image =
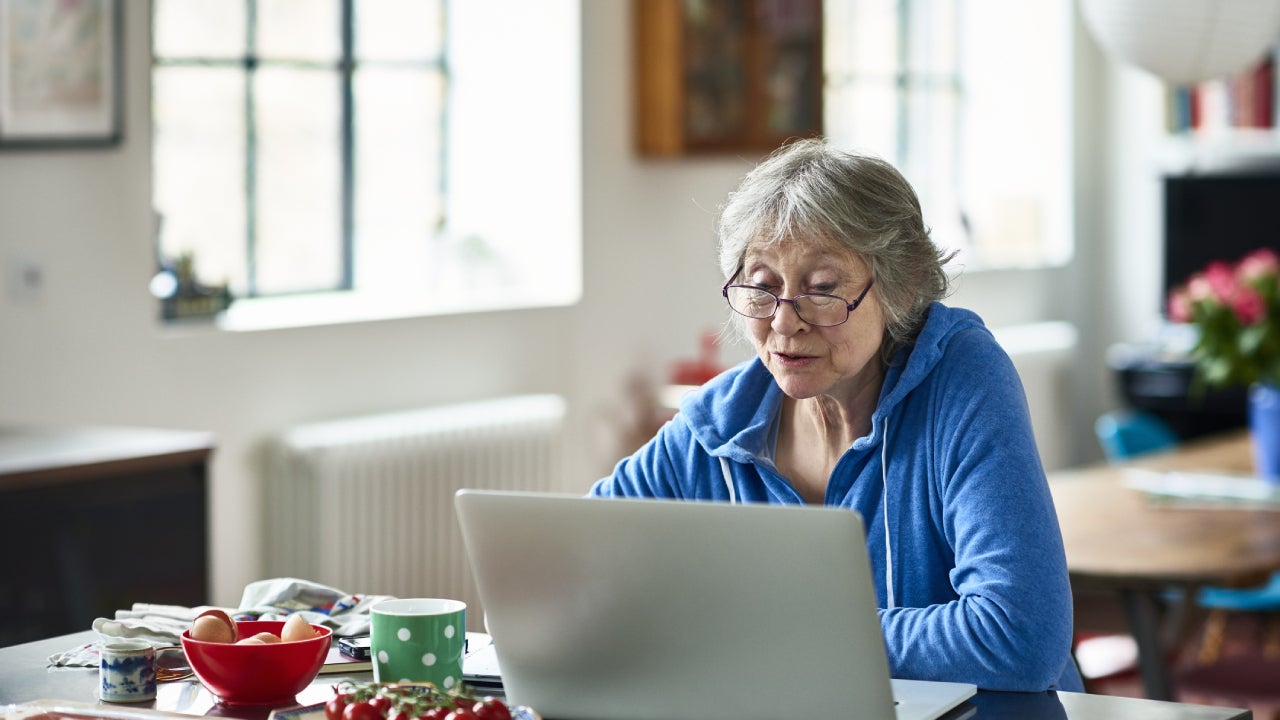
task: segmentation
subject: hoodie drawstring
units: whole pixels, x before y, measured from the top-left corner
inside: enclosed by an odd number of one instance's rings
[[[737,504],[736,491],[730,472],[729,461],[722,455],[719,459],[722,471],[722,475],[728,491],[730,504]]]
[[[886,554],[885,573],[887,609],[893,609],[895,605],[893,574],[893,567],[890,536],[889,515],[889,495],[887,477],[888,416],[884,420],[884,428],[882,442],[882,481],[883,489],[882,508],[885,537],[885,548]]]

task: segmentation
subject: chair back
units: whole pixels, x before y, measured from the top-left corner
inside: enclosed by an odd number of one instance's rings
[[[1149,453],[1172,448],[1178,444],[1179,439],[1170,426],[1163,420],[1151,413],[1137,410],[1118,410],[1102,414],[1095,422],[1095,432],[1107,460],[1114,462],[1130,459]]]

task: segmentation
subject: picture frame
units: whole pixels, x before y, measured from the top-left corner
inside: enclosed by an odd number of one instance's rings
[[[642,157],[678,157],[769,152],[792,138],[820,136],[823,131],[823,0],[632,0],[635,148]]]
[[[122,0],[66,0],[58,3],[41,0],[0,0],[0,150],[19,148],[113,146],[122,140]]]

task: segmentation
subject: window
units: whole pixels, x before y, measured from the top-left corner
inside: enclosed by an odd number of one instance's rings
[[[157,250],[162,261],[185,264],[202,287],[227,285],[236,301],[224,319],[236,326],[294,324],[390,315],[452,312],[573,302],[580,293],[577,169],[572,152],[556,157],[556,166],[533,183],[524,169],[497,175],[505,154],[491,144],[496,136],[518,142],[536,134],[540,145],[527,159],[577,146],[577,57],[564,48],[576,48],[577,20],[572,0],[550,0],[533,11],[518,0],[452,3],[445,0],[154,0],[152,85],[154,204],[157,215]],[[506,209],[518,213],[526,202],[536,205],[517,223],[495,215],[492,204],[508,187],[538,186]],[[520,87],[540,89],[538,102],[513,128],[511,104],[531,92]],[[509,122],[503,133],[492,134],[495,115]],[[477,182],[477,166],[489,172]]]
[[[1071,253],[1070,178],[1070,3],[1066,0],[1027,2],[1020,0],[827,0],[825,5],[826,127],[833,142],[874,153],[895,163],[915,185],[936,242],[959,251],[957,262],[970,269],[1048,266],[1068,261]]]

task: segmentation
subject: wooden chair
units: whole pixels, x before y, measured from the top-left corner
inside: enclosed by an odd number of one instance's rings
[[[1157,416],[1143,411],[1127,410],[1118,410],[1102,414],[1095,422],[1095,433],[1108,461],[1117,462],[1172,448],[1178,444],[1179,438],[1168,424]]]
[[[1265,585],[1255,588],[1226,588],[1210,587],[1202,589],[1196,596],[1197,605],[1208,610],[1196,660],[1200,664],[1211,664],[1222,657],[1228,634],[1228,624],[1234,621],[1243,623],[1258,631],[1253,636],[1259,639],[1256,649],[1264,657],[1280,661],[1280,573],[1274,574]]]

